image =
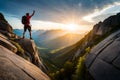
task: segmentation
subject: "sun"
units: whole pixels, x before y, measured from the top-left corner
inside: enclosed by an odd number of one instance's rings
[[[70,32],[75,32],[77,30],[78,26],[77,24],[71,23],[72,24],[67,24],[66,26],[66,30]]]

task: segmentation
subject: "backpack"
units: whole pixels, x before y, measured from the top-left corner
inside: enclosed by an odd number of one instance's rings
[[[27,22],[27,17],[26,16],[22,16],[22,21],[21,19],[22,24],[26,24],[28,21]]]

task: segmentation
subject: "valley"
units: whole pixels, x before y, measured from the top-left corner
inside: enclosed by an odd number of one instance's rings
[[[69,48],[68,47],[74,44],[84,37],[84,35],[87,33],[83,34],[73,33],[67,32],[64,30],[46,30],[48,31],[42,30],[34,30],[32,31],[33,37],[33,38],[37,46],[38,50],[40,54],[40,56],[43,60],[45,62],[46,66],[50,66],[48,68],[51,73],[51,71],[53,72],[60,69],[62,67],[63,63],[64,62],[60,59],[56,57],[58,57],[62,55],[61,51],[64,52],[68,50],[71,50],[71,48]],[[15,29],[14,32],[18,35],[22,37],[22,34],[23,30],[17,29]],[[29,35],[27,31],[26,36],[26,38],[29,38]],[[57,61],[62,62],[62,64],[60,63],[55,62]],[[68,49],[66,49],[67,47]]]

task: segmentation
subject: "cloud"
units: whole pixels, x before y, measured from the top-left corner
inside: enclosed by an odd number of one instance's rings
[[[96,10],[91,14],[87,15],[83,17],[83,20],[93,23],[97,21],[103,21],[103,20],[111,15],[113,15],[119,12],[120,12],[120,2],[116,2],[112,5],[109,5],[105,7],[101,10],[98,9]]]
[[[61,17],[65,18],[64,17],[67,15],[72,12],[74,15],[78,16],[82,16],[87,14],[93,12],[95,8],[101,9],[102,8],[107,5],[112,4],[115,2],[119,1],[120,0],[0,0],[0,4],[1,6],[0,10],[2,10],[7,13],[8,11],[11,14],[18,15],[18,17],[22,15],[27,12],[31,12],[35,9],[37,12],[34,19],[49,20],[47,21],[51,20],[56,21],[55,17],[56,19],[57,17],[57,21],[61,20]]]

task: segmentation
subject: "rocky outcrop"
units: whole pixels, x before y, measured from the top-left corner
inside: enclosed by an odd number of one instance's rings
[[[9,24],[5,19],[3,15],[2,14],[1,12],[0,15],[0,32],[1,32],[7,35],[8,36],[13,33],[13,29],[12,28]],[[9,34],[8,35],[8,33],[9,33]]]
[[[87,56],[85,62],[86,65],[90,73],[93,77],[96,80],[120,80],[120,30],[112,34],[107,38],[101,42],[91,50],[91,51]]]
[[[12,80],[50,80],[48,76],[44,73],[41,71],[46,71],[46,69],[38,55],[38,52],[35,44],[33,40],[26,39],[22,39],[15,34],[14,35],[12,27],[9,24],[5,19],[3,15],[0,12],[0,80],[9,80],[7,79]]]
[[[103,21],[103,22],[100,21],[99,23],[95,25],[93,29],[93,33],[97,35],[103,35],[110,31],[111,30],[116,27],[116,28],[119,27],[120,23],[120,13],[117,14],[112,16],[111,16]]]
[[[3,21],[7,23],[7,22],[2,13],[0,13],[0,21]]]
[[[38,51],[36,46],[34,40],[26,39],[18,39],[14,40],[18,43],[19,43],[19,44],[24,50],[25,54],[29,55],[30,59],[30,61],[41,69],[46,72],[47,71],[46,68],[41,61],[42,59],[39,58]]]

